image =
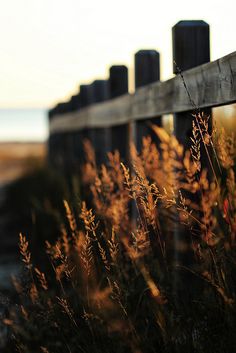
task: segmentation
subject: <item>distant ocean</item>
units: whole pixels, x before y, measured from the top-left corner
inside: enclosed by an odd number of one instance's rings
[[[17,142],[41,142],[46,140],[48,136],[48,126],[47,109],[0,109],[0,142],[8,142],[12,141]]]

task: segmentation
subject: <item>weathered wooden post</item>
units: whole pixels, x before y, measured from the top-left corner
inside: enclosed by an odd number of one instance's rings
[[[64,133],[57,133],[53,135],[54,145],[54,152],[55,150],[54,157],[54,164],[55,168],[59,170],[61,173],[64,169],[64,165],[65,159],[64,161],[65,155],[65,142]],[[58,103],[54,109],[54,113],[57,118],[60,116],[63,116],[66,106],[64,102],[62,103]]]
[[[54,166],[55,152],[56,154],[55,147],[55,141],[54,134],[49,134],[47,145],[47,158],[49,165]],[[55,115],[55,108],[53,108],[48,111],[48,116],[49,124],[50,124]]]
[[[76,132],[72,131],[71,130],[68,134],[68,146],[69,150],[68,151],[70,159],[70,172],[72,176],[77,173],[77,167],[76,148],[75,149],[76,141]],[[69,112],[75,112],[79,110],[80,108],[81,103],[80,100],[80,95],[78,94],[72,96],[69,102]]]
[[[209,26],[206,22],[199,20],[193,21],[179,21],[172,29],[173,53],[173,73],[178,74],[180,69],[182,72],[210,61],[210,49]],[[191,112],[181,113],[174,114],[174,133],[178,140],[188,149],[190,145],[190,138],[192,131],[192,110]],[[186,82],[186,87],[188,87],[188,82]]]
[[[109,89],[108,80],[94,80],[91,86],[92,88],[92,103],[97,103],[105,101],[109,99]]]
[[[53,134],[49,138],[49,145],[50,163],[63,174],[69,174],[72,170],[72,157],[73,151],[72,134],[67,132],[62,132],[60,133],[58,132]],[[53,109],[49,111],[49,119],[52,120],[56,115],[57,119],[64,116],[71,111],[71,101],[67,102],[59,103]]]
[[[159,53],[155,50],[139,50],[135,55],[135,89],[160,80],[160,57]],[[145,118],[135,122],[133,128],[133,136],[138,152],[140,152],[142,147],[142,137],[150,135],[153,142],[158,143],[158,139],[156,135],[152,130],[148,124],[151,123],[160,126],[162,125],[161,117],[156,117],[149,119]]]
[[[68,182],[71,183],[71,179],[75,173],[76,171],[76,165],[75,144],[75,135],[76,133],[72,131],[68,131],[70,132],[66,132],[63,134],[64,146],[64,170],[65,174],[67,177]],[[73,95],[67,103],[66,101],[66,105],[64,108],[65,113],[69,114],[70,113],[79,110],[80,106],[80,98],[78,93],[77,95]]]
[[[160,80],[160,57],[159,53],[155,50],[151,49],[152,50],[142,50],[138,51],[135,55],[135,88],[136,90],[142,87]],[[161,117],[156,117],[148,118],[143,115],[143,118],[132,123],[131,128],[132,134],[132,138],[131,140],[135,145],[138,153],[140,153],[142,149],[142,145],[143,137],[150,136],[153,142],[157,145],[159,144],[159,140],[157,136],[152,129],[150,125],[153,124],[161,126]],[[156,234],[153,230],[152,225],[147,225],[151,247],[155,256],[160,258],[160,254],[158,249],[157,238]],[[131,204],[131,212],[134,228],[137,228],[137,221],[139,214],[136,203],[132,199]]]
[[[80,107],[80,95],[78,94],[74,95],[71,98],[69,104],[70,102],[70,111],[75,111],[79,109]]]
[[[146,85],[160,80],[160,53],[153,49],[150,50],[139,50],[135,55],[135,86],[136,90],[138,88]]]
[[[77,139],[79,135],[80,137],[80,132],[78,131],[70,131],[69,134],[70,138],[69,139],[70,141],[69,146],[70,144],[70,149],[71,161],[72,175],[74,175],[78,174],[79,170],[79,165],[78,160],[79,162],[79,157],[77,149]],[[69,102],[70,106],[70,112],[75,112],[80,110],[81,108],[81,102],[80,95],[79,93],[77,94],[72,96]]]
[[[124,65],[114,65],[110,67],[110,72],[109,70],[110,75],[109,77],[110,95],[110,99],[115,98],[127,93],[128,93],[128,68]]]
[[[84,139],[88,138],[88,129],[83,128],[75,132],[73,138],[74,142],[73,143],[74,147],[73,148],[75,152],[76,168],[76,175],[80,175],[81,170],[81,166],[83,165],[85,161],[84,156],[84,150],[83,143]],[[92,104],[92,92],[91,85],[83,85],[85,84],[81,85],[80,86],[79,101],[79,105],[78,110],[86,108],[90,105]]]
[[[69,182],[73,168],[72,165],[72,153],[73,149],[72,144],[72,136],[70,132],[64,132],[60,134],[61,144],[61,148],[62,168],[62,172]],[[71,109],[71,105],[70,101],[66,101],[66,102],[61,103],[59,111],[60,111],[60,113],[61,117],[65,117],[66,114],[70,113]]]
[[[109,85],[110,93],[110,98],[113,99],[128,93],[128,68],[123,65],[115,65],[110,67]],[[129,124],[121,124],[111,128],[111,150],[113,151],[118,150],[120,154],[122,160],[127,163],[129,159],[129,144],[130,128]]]
[[[91,142],[93,146],[95,153],[96,160],[97,166],[107,162],[107,152],[111,151],[111,137],[109,128],[98,127],[96,128],[90,128],[88,132],[88,138]],[[91,85],[91,103],[94,104],[103,102],[109,99],[109,87],[108,80],[95,80]]]
[[[87,107],[92,104],[92,89],[91,84],[84,84],[80,85],[80,107],[83,108]]]
[[[55,134],[53,134],[53,138],[54,151],[53,156],[54,154],[54,160],[52,165],[57,169],[60,174],[65,176],[67,170],[68,172],[69,168],[70,160],[70,155],[68,152],[68,133],[64,132],[58,132]],[[67,102],[62,102],[57,104],[57,105],[54,109],[54,113],[57,117],[58,118],[62,117],[63,118],[65,114],[69,111],[69,103]]]
[[[210,62],[210,52],[209,29],[209,25],[205,22],[200,20],[198,21],[180,21],[172,28],[173,48],[173,65],[174,73],[177,74],[181,72],[183,83],[186,89],[186,95],[189,96],[188,87],[188,82],[184,82],[184,71],[205,63]],[[174,232],[174,247],[175,257],[174,262],[178,265],[191,268],[194,263],[194,256],[191,245],[192,241],[190,231],[183,226],[179,222],[176,226]],[[191,144],[190,138],[192,135],[192,123],[194,118],[192,115],[196,107],[195,108],[193,102],[193,110],[188,112],[178,113],[174,114],[174,134],[179,141],[184,147],[185,150],[190,148]],[[175,278],[175,290],[179,300],[186,300],[190,294],[190,298],[198,293],[197,287],[193,290],[193,283],[189,283],[192,279],[190,272],[188,273],[181,271]],[[183,195],[197,201],[197,196],[186,194],[186,196],[184,191]],[[204,151],[202,151],[202,156],[203,168],[206,161],[204,155]],[[211,122],[209,119],[209,125],[211,128]],[[193,282],[196,284],[196,277]]]
[[[50,156],[49,160],[52,167],[57,168],[57,162],[59,150],[59,145],[60,147],[59,140],[59,135],[58,133],[54,133],[49,136],[49,147],[48,145],[49,151],[49,156]],[[50,121],[55,118],[55,117],[58,113],[59,104],[58,104],[51,110],[49,118],[50,120]]]

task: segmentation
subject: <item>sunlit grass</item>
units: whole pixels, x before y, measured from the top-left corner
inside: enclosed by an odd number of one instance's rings
[[[60,233],[55,241],[48,239],[44,248],[49,259],[43,264],[30,257],[30,243],[24,235],[20,235],[20,250],[26,267],[22,285],[16,283],[21,305],[10,312],[5,322],[12,330],[14,341],[20,352],[84,352],[88,353],[103,352],[111,353],[188,352],[233,352],[236,344],[234,332],[236,323],[235,308],[235,266],[236,216],[235,141],[233,135],[227,135],[224,129],[214,131],[213,137],[208,130],[207,118],[200,114],[195,117],[190,150],[185,151],[176,138],[157,126],[152,126],[160,141],[158,148],[149,137],[143,138],[143,150],[139,154],[133,144],[131,148],[132,164],[128,166],[121,163],[118,151],[108,154],[109,164],[97,167],[92,147],[89,141],[85,142],[87,161],[83,168],[83,188],[87,191],[86,202],[78,200],[72,202],[64,201],[64,217],[59,219]],[[205,151],[214,170],[206,171],[202,161],[202,155]]]

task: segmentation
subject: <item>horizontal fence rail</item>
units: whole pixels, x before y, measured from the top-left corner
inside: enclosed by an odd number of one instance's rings
[[[214,61],[183,72],[175,77],[164,82],[156,82],[137,89],[134,94],[128,94],[103,102],[94,104],[81,110],[60,115],[55,115],[50,122],[50,134],[80,130],[86,128],[100,128],[111,127],[147,118],[151,118],[165,114],[192,111],[195,107],[200,109],[209,108],[228,104],[236,102],[236,52],[232,53],[215,61]]]

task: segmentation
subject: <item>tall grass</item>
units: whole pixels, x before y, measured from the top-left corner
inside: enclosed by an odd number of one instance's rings
[[[25,265],[25,286],[16,283],[20,298],[20,303],[4,322],[12,329],[12,339],[18,352],[81,352],[132,353],[171,352],[234,352],[236,347],[235,326],[235,286],[236,261],[235,252],[236,214],[235,143],[233,136],[227,136],[223,129],[210,135],[206,118],[198,113],[194,119],[190,150],[185,151],[176,139],[157,126],[152,126],[160,141],[158,148],[148,136],[143,139],[143,149],[139,154],[133,144],[130,149],[133,163],[129,167],[121,163],[118,151],[108,154],[109,163],[98,168],[91,144],[87,140],[85,147],[88,159],[83,169],[83,187],[89,189],[89,206],[84,202],[73,208],[64,200],[66,222],[61,225],[61,234],[55,243],[46,242],[46,250],[51,268],[45,274],[31,262],[28,240],[20,235],[20,249]],[[204,169],[202,153],[207,154],[209,170]]]

